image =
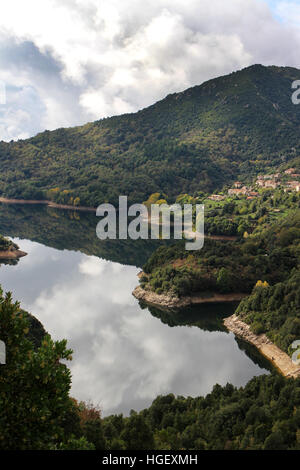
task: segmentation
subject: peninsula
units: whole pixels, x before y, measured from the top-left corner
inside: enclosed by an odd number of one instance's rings
[[[0,261],[3,260],[15,260],[27,255],[27,253],[19,249],[18,245],[14,243],[5,237],[4,238],[1,234],[0,237]]]

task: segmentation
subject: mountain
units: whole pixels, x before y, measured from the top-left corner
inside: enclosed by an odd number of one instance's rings
[[[240,71],[217,78],[179,93],[172,94],[153,105],[136,113],[107,118],[78,127],[43,132],[29,139],[10,143],[0,142],[0,196],[30,199],[51,199],[57,202],[94,206],[105,201],[117,203],[119,195],[128,195],[130,202],[143,202],[153,192],[165,193],[171,199],[180,193],[216,190],[238,178],[247,179],[262,171],[269,171],[273,168],[297,161],[300,150],[300,107],[291,103],[291,83],[300,78],[300,70],[284,67],[255,65]]]

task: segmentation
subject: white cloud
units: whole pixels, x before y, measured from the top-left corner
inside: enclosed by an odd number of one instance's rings
[[[0,138],[7,139],[34,134],[41,129],[75,125],[110,115],[136,111],[162,98],[169,93],[182,90],[211,78],[257,63],[298,66],[299,33],[295,24],[299,15],[299,7],[296,2],[280,1],[277,7],[284,21],[280,22],[273,16],[267,4],[261,0],[188,0],[150,0],[143,2],[136,0],[45,0],[41,3],[34,0],[12,0],[2,6],[0,20],[0,80],[4,80],[8,86],[18,87],[23,90],[33,89],[36,97],[34,103],[23,103],[17,95],[9,97],[5,110],[1,106]],[[23,120],[20,110],[28,114]]]
[[[99,258],[97,258],[92,256],[90,257],[82,260],[78,267],[80,273],[85,274],[86,274],[93,277],[98,275],[102,273],[105,268],[104,264],[105,262],[104,261],[100,262],[99,263]]]

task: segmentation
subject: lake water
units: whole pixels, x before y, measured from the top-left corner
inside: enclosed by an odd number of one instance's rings
[[[216,383],[224,385],[228,382],[241,386],[254,376],[268,372],[269,365],[254,349],[237,339],[222,326],[222,318],[233,312],[235,306],[219,305],[193,308],[177,314],[163,314],[154,309],[142,308],[131,292],[138,283],[137,274],[149,255],[160,242],[132,241],[99,241],[95,235],[95,229],[98,219],[92,214],[77,213],[34,206],[0,205],[0,233],[10,236],[28,254],[15,265],[0,265],[0,283],[5,291],[12,290],[14,299],[20,301],[23,308],[38,318],[54,339],[67,338],[69,346],[74,350],[73,361],[69,364],[73,376],[72,395],[79,400],[89,400],[101,406],[104,415],[121,412],[127,415],[131,409],[139,410],[150,405],[153,399],[159,394],[172,393],[185,396],[198,396],[208,393]]]

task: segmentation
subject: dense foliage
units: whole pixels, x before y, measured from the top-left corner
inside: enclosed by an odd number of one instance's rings
[[[258,280],[262,279],[271,285],[286,279],[292,269],[299,267],[299,252],[300,230],[295,227],[281,230],[280,226],[276,225],[270,229],[256,233],[246,238],[234,242],[205,239],[204,247],[200,250],[187,253],[183,241],[170,247],[160,247],[150,258],[144,267],[145,276],[140,279],[142,287],[153,290],[157,293],[167,292],[179,296],[189,295],[198,292],[204,293],[209,292],[229,293],[236,292],[250,292]],[[299,213],[294,220],[300,220]],[[285,232],[287,237],[285,242]]]
[[[269,338],[282,349],[288,352],[292,352],[290,348],[292,343],[300,338],[300,271],[294,271],[288,279],[288,280],[278,283],[273,286],[259,286],[255,287],[252,294],[240,303],[237,312],[240,316],[242,320],[251,325],[251,329],[257,334],[266,333]]]
[[[67,366],[60,363],[60,359],[70,359],[71,350],[66,349],[66,341],[53,342],[47,334],[37,348],[29,338],[30,323],[27,316],[20,309],[20,304],[12,302],[11,294],[2,295],[0,290],[0,338],[6,346],[6,364],[1,366],[0,375],[0,446],[1,450],[24,449],[48,449],[64,437],[64,427],[72,405],[69,396],[71,377]]]
[[[117,205],[119,194],[128,195],[130,202],[143,202],[154,192],[166,193],[170,198],[186,192],[192,194],[200,190],[209,192],[240,177],[245,179],[294,159],[299,154],[300,146],[298,136],[300,117],[300,108],[291,103],[291,82],[300,78],[300,71],[292,68],[266,67],[256,65],[238,72],[215,79],[180,93],[173,94],[152,106],[137,113],[105,119],[74,128],[43,132],[30,139],[7,143],[0,143],[0,195],[22,199],[50,199],[63,204],[95,206],[107,200]]]
[[[270,284],[286,280],[292,268],[299,268],[300,218],[300,193],[289,193],[279,189],[275,191],[264,190],[254,199],[228,197],[221,201],[211,201],[202,193],[194,200],[205,205],[205,241],[204,246],[201,250],[187,251],[183,241],[175,243],[171,246],[158,248],[150,257],[143,268],[146,275],[141,280],[142,286],[154,290],[158,293],[170,292],[180,296],[202,291],[231,292],[250,292],[258,280],[262,279]],[[177,200],[183,199],[184,204],[190,196],[182,195]],[[226,233],[226,227],[234,227],[233,233]],[[235,237],[225,237],[234,233]],[[216,235],[222,235],[219,239]]]
[[[296,261],[296,265],[291,269],[286,272],[286,276],[282,278],[280,282],[263,285],[259,282],[254,288],[252,293],[249,297],[242,301],[237,310],[237,312],[244,321],[250,324],[253,331],[258,334],[262,333],[266,333],[269,338],[282,349],[290,353],[292,352],[290,348],[293,341],[299,339],[300,335],[300,272],[299,268],[300,260],[300,211],[296,211],[295,213],[291,213],[288,217],[271,229],[260,232],[258,237],[264,237],[269,246],[273,246],[275,255],[273,268],[275,272],[278,268],[278,264],[277,257],[283,256],[289,258],[292,256]]]
[[[130,418],[125,418],[113,416],[105,418],[103,424],[104,434],[107,440],[108,448],[115,448],[122,445],[124,449],[139,448],[140,441],[139,429],[143,421],[143,432],[147,436],[144,441],[144,448],[150,449],[152,435],[155,449],[176,450],[180,449],[215,450],[219,449],[244,450],[248,449],[265,450],[300,449],[300,434],[299,430],[300,422],[300,379],[294,380],[287,380],[277,375],[255,377],[243,388],[238,389],[229,384],[223,387],[215,385],[211,393],[204,397],[192,398],[176,397],[172,394],[157,397],[149,408],[137,414],[133,413]],[[128,424],[135,427],[134,440],[129,443],[123,430]],[[138,417],[140,421],[137,426]]]

